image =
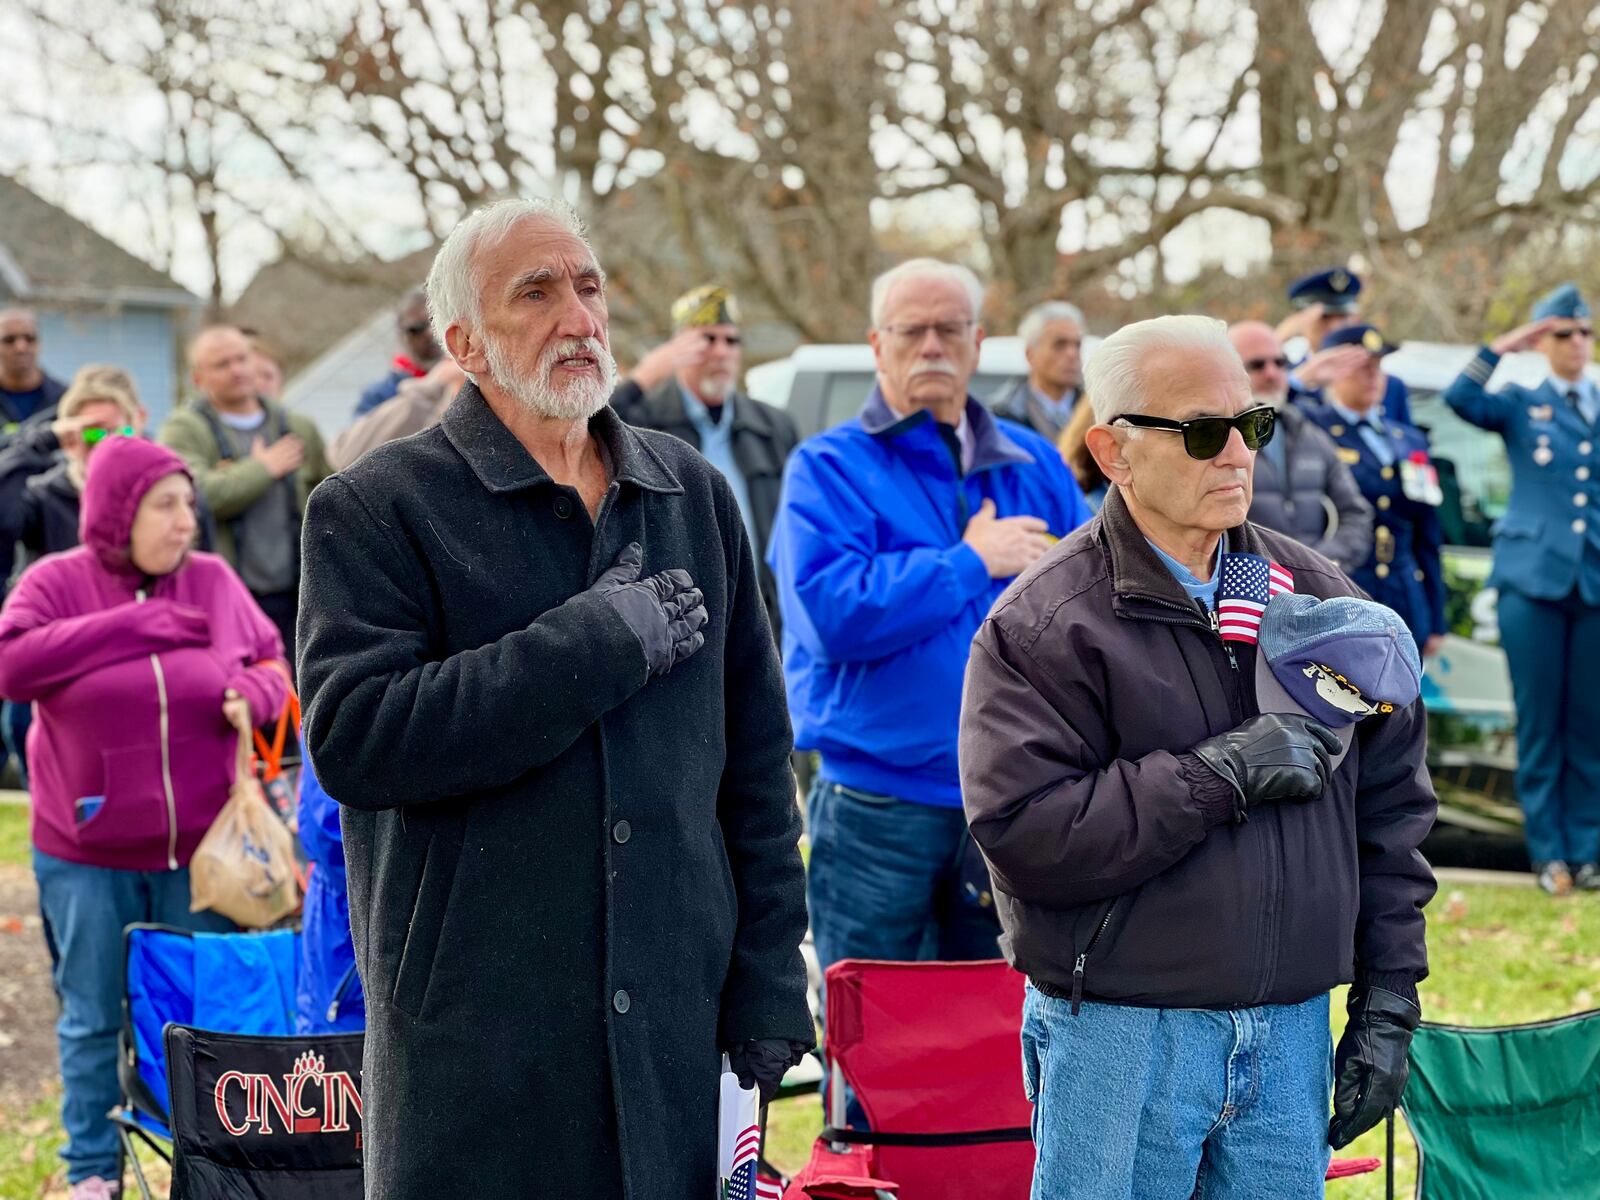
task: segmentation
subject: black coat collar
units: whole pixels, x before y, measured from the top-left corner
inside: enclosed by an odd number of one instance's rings
[[[468,381],[447,409],[441,423],[446,437],[471,467],[484,487],[493,494],[530,488],[549,481],[551,477],[493,412],[474,383]],[[589,430],[607,449],[615,479],[661,494],[683,494],[684,488],[659,455],[637,431],[623,423],[608,404],[590,419]]]

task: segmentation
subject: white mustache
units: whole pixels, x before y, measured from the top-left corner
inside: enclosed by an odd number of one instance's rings
[[[541,359],[540,368],[542,376],[547,380],[551,377],[558,362],[565,358],[585,354],[594,358],[598,367],[604,372],[607,364],[611,359],[610,353],[599,339],[590,337],[566,339],[549,347]]]
[[[911,377],[924,374],[944,375],[953,377],[958,375],[957,371],[948,361],[938,360],[920,364],[912,370]]]

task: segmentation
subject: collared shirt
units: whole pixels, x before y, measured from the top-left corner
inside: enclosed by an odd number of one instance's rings
[[[1215,610],[1220,573],[1216,568],[1220,565],[1220,558],[1226,551],[1226,534],[1224,533],[1218,544],[1215,563],[1209,580],[1202,581],[1184,564],[1168,554],[1147,538],[1147,542],[1191,599],[1199,601],[1209,610]]]
[[[758,546],[748,486],[735,460],[733,449],[733,431],[735,419],[734,398],[731,394],[724,402],[720,420],[715,419],[704,402],[680,385],[686,415],[700,437],[700,453],[726,478],[734,494],[752,547]]]
[[[1057,426],[1063,426],[1070,417],[1079,395],[1075,389],[1069,389],[1060,400],[1053,399],[1030,384],[1030,392]]]
[[[1586,424],[1594,425],[1600,417],[1600,391],[1592,380],[1586,376],[1575,383],[1551,377],[1550,384],[1560,395],[1571,400],[1573,392],[1577,392],[1576,407]]]
[[[1391,439],[1387,436],[1377,404],[1365,414],[1358,414],[1338,403],[1330,401],[1328,405],[1358,431],[1363,441],[1373,452],[1383,466],[1392,466],[1397,459]]]

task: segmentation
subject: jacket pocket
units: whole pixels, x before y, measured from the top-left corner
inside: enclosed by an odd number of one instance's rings
[[[1543,518],[1521,514],[1507,513],[1494,528],[1495,539],[1506,538],[1538,538],[1542,530]]]
[[[81,798],[78,804],[78,813],[92,808],[87,818],[76,822],[77,840],[81,846],[101,848],[126,848],[164,843],[170,835],[160,746],[150,745],[102,751],[103,798],[97,808],[84,804],[93,797]]]
[[[436,832],[430,840],[394,984],[392,1003],[395,1008],[413,1017],[420,1017],[429,987],[461,848],[460,842]]]

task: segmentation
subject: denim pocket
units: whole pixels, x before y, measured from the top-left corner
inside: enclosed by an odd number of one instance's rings
[[[887,807],[901,802],[898,797],[868,792],[839,784],[831,783],[826,785],[841,795],[861,803],[877,807]]]

